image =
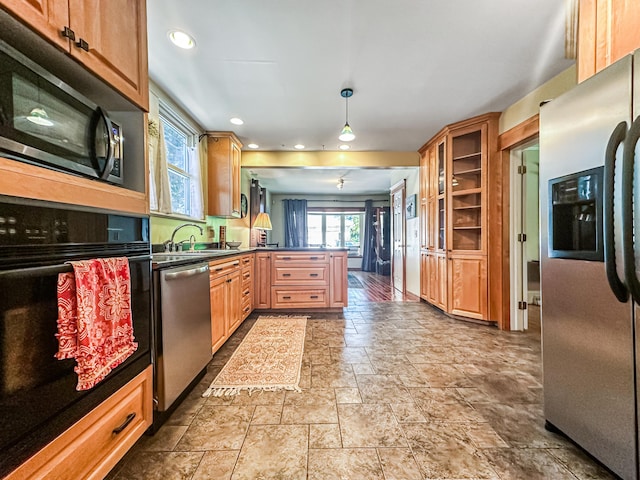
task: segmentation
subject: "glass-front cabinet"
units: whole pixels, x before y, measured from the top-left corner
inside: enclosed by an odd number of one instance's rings
[[[490,235],[498,233],[498,217],[494,218],[496,226],[492,234],[488,220],[488,188],[499,188],[500,176],[491,179],[491,161],[497,162],[497,126],[498,114],[491,113],[453,124],[446,127],[420,149],[422,165],[428,173],[428,180],[420,183],[427,192],[421,192],[421,198],[426,198],[426,214],[420,218],[428,224],[421,227],[426,236],[421,259],[421,298],[451,314],[482,320],[490,320],[488,267],[490,255],[499,255],[500,251],[489,252],[487,247]]]

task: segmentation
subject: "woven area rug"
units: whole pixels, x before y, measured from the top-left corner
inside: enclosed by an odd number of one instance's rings
[[[246,389],[250,394],[255,391],[268,391],[287,390],[300,391],[299,385],[306,327],[306,316],[260,316],[226,364],[203,395],[203,397],[216,396],[235,395]]]

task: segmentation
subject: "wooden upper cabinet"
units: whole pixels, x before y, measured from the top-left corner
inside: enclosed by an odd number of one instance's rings
[[[148,70],[147,47],[146,8],[144,0],[69,0],[70,27],[75,33],[76,39],[71,46],[71,54],[95,73],[145,110],[148,110]]]
[[[636,0],[580,0],[579,7],[578,34],[578,81],[580,82],[588,78],[624,56],[640,48],[640,2]]]
[[[207,132],[208,140],[208,215],[222,217],[241,217],[240,199],[241,195],[241,152],[242,144],[233,132]]]
[[[0,4],[51,42],[59,46],[103,80],[147,112],[149,107],[146,13],[146,1],[140,0],[0,0]]]
[[[61,34],[65,26],[69,26],[69,5],[68,0],[0,0],[0,4],[6,9],[34,29],[54,43],[67,51],[69,48],[69,40]]]

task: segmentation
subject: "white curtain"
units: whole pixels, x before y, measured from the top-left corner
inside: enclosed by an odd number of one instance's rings
[[[148,126],[149,140],[149,174],[150,210],[164,213],[172,213],[169,180],[168,175],[166,151],[162,121],[153,119],[155,120],[149,120]]]
[[[194,147],[188,149],[189,163],[192,167],[192,179],[190,191],[191,214],[194,218],[201,219],[205,218],[204,217],[202,170],[201,165],[202,153],[200,148]],[[197,154],[200,150],[200,155]]]

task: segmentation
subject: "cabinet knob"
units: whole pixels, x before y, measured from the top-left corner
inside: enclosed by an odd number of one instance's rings
[[[77,47],[87,52],[89,51],[89,44],[83,39],[81,38],[75,43]]]
[[[75,32],[68,27],[66,25],[62,31],[61,30],[61,35],[66,38],[71,39],[69,40],[75,41]]]

